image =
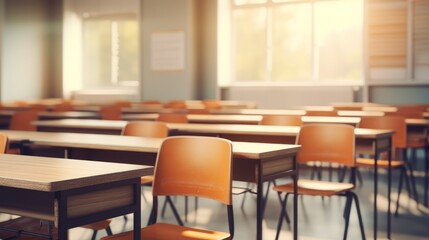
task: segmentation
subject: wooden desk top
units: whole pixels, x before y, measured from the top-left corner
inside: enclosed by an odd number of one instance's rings
[[[324,116],[302,116],[301,118],[304,124],[305,123],[330,123],[345,124],[349,124],[355,126],[357,126],[360,121],[360,118],[358,117],[344,117]]]
[[[262,120],[262,116],[258,115],[230,115],[196,114],[187,114],[188,121],[191,123],[214,123],[237,124],[252,124],[256,125]],[[155,114],[127,114],[122,116],[122,120],[133,121],[140,121],[138,120],[152,121],[156,120],[160,114],[153,113]]]
[[[384,116],[385,114],[385,112],[379,111],[338,111],[337,114],[338,116],[347,117],[361,117],[378,116]]]
[[[133,178],[137,178],[141,176],[150,174],[152,168],[140,165],[113,163],[55,158],[27,156],[20,155],[0,154],[0,186],[12,187],[32,190],[52,192],[77,188],[98,184],[123,180]]]
[[[70,111],[66,111],[68,112],[39,112],[38,114],[39,118],[51,119],[80,118],[89,118],[96,119],[100,117],[99,114],[94,113],[90,112]],[[0,110],[0,116],[12,117],[11,116],[17,111],[9,110]]]
[[[212,114],[219,114],[223,115],[227,114],[240,115],[296,115],[301,116],[305,115],[306,111],[304,110],[297,110],[277,109],[217,109],[215,110],[216,109],[208,111]]]
[[[216,134],[220,133],[227,134],[246,134],[261,135],[284,136],[296,136],[300,129],[300,127],[290,126],[280,126],[258,125],[228,124],[204,124],[182,123],[168,123],[167,125],[170,130],[179,130],[182,132],[203,133]],[[61,128],[66,127],[70,128],[93,129],[100,129],[121,130],[126,125],[127,121],[92,120],[82,119],[62,119],[60,120],[34,121],[34,124],[38,126],[45,126]],[[355,130],[358,137],[373,137],[380,136],[384,134],[391,134],[394,132],[390,130],[360,129],[359,128]],[[429,124],[429,120],[425,121]]]
[[[157,153],[161,145],[163,140],[162,138],[153,138],[126,136],[114,135],[91,134],[75,133],[49,132],[35,132],[6,130],[0,130],[0,132],[8,135],[10,141],[21,141],[28,140],[36,144],[47,146],[68,147],[85,148],[128,151]],[[234,157],[242,157],[252,159],[259,159],[267,157],[287,154],[298,151],[299,145],[262,143],[237,142],[233,142],[233,151]]]
[[[44,120],[34,121],[33,124],[37,126],[42,126],[65,127],[71,127],[95,129],[109,129],[118,130],[123,128],[127,123],[127,121],[109,120],[102,120],[96,119],[98,120],[88,119],[61,119],[59,120]]]

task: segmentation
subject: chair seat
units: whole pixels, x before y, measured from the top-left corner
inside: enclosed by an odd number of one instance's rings
[[[357,158],[356,161],[356,166],[361,167],[368,167],[366,168],[374,167],[374,159],[366,158]],[[392,160],[391,163],[391,167],[393,168],[397,168],[405,165],[405,162],[401,160]],[[380,159],[378,160],[377,161],[377,166],[381,168],[388,168],[389,161],[388,160]]]
[[[141,229],[141,239],[160,240],[172,239],[177,240],[222,240],[231,239],[229,233],[220,232],[216,231],[199,229],[169,224],[163,223],[157,223]],[[133,231],[123,233],[105,237],[101,240],[118,240],[127,239],[131,240],[133,237]]]
[[[90,229],[93,230],[103,230],[109,227],[110,224],[112,220],[111,219],[108,219],[104,220],[97,222],[81,226],[84,228]]]
[[[298,188],[297,190],[299,195],[307,195],[328,196],[332,196],[344,192],[348,191],[354,188],[354,185],[350,183],[331,182],[301,179],[298,182]],[[272,188],[276,191],[281,192],[294,193],[294,184],[292,183],[281,185],[275,186]]]
[[[153,175],[148,175],[150,176],[142,176],[141,179],[141,185],[146,185],[151,186],[154,178]]]

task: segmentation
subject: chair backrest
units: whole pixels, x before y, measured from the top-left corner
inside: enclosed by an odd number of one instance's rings
[[[114,104],[114,106],[123,107],[130,107],[132,106],[132,102],[127,100],[122,100],[120,101],[116,101]]]
[[[43,112],[48,110],[48,106],[44,104],[34,103],[35,104],[30,104],[29,106],[29,110],[34,111],[36,111]]]
[[[172,100],[174,101],[170,101],[164,104],[164,108],[175,109],[186,109],[187,106],[185,101],[181,100]]]
[[[306,114],[304,115],[309,116],[338,116],[336,110],[328,111],[309,110],[306,110]]]
[[[8,139],[7,135],[3,134],[0,134],[0,153],[5,153],[8,147]]]
[[[296,143],[302,146],[297,156],[298,162],[303,163],[314,161],[337,163],[351,167],[355,165],[355,140],[354,127],[346,124],[311,124],[302,126],[297,138]]]
[[[220,109],[222,108],[221,103],[219,100],[213,100],[205,99],[207,100],[203,100],[202,103],[205,107],[205,108],[210,109]]]
[[[160,113],[157,119],[157,120],[162,122],[171,123],[188,123],[188,119],[186,115],[186,114],[165,113]]]
[[[37,131],[37,126],[31,124],[32,121],[34,121],[38,120],[38,113],[39,112],[30,110],[28,111],[18,111],[13,114],[10,121],[9,128],[11,130]]]
[[[62,112],[73,111],[74,109],[73,105],[69,104],[71,103],[64,103],[58,104],[53,106],[52,111],[55,112]]]
[[[124,127],[122,131],[122,135],[131,136],[152,137],[159,138],[163,138],[168,136],[169,131],[166,124],[164,122],[144,121],[138,121],[134,122],[130,122]]]
[[[402,149],[406,148],[407,140],[407,135],[405,118],[401,116],[381,116],[379,117],[369,117],[361,118],[359,125],[360,128],[379,129],[388,129],[395,130],[395,134],[392,137],[392,147]]]
[[[260,123],[260,125],[274,125],[293,126],[301,126],[302,124],[301,116],[287,115],[264,115]]]
[[[122,116],[121,108],[117,106],[104,106],[100,108],[100,113],[101,119],[106,120],[121,120]]]
[[[194,109],[187,109],[187,113],[190,114],[210,114],[209,110],[205,108],[196,108]]]
[[[222,138],[195,136],[177,136],[166,138],[163,142],[158,153],[155,169],[153,187],[153,196],[172,195],[181,195],[203,197],[213,199],[228,205],[232,204],[231,190],[232,186],[232,145],[230,141]]]

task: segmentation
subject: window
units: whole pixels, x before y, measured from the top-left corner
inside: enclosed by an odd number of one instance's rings
[[[232,70],[232,81],[241,82],[333,82],[348,83],[363,82],[364,75],[363,54],[363,21],[364,13],[363,0],[316,0],[312,1],[294,0],[231,0]]]
[[[135,16],[131,15],[116,15],[114,16],[107,16],[90,18],[84,18],[82,27],[83,37],[83,42],[82,46],[83,50],[83,87],[87,89],[113,86],[118,85],[128,85],[138,81],[139,70],[138,67],[138,57],[139,53],[138,42],[138,23]]]

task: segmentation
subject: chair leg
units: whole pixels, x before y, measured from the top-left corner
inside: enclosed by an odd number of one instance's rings
[[[416,184],[414,176],[414,171],[412,166],[408,163],[406,163],[407,166],[410,170],[410,176],[412,188],[412,192],[414,192],[414,196],[415,200],[417,203],[417,205],[419,201],[418,200],[418,193],[416,188]]]
[[[346,193],[346,203],[344,211],[345,224],[345,228],[343,238],[343,240],[345,240],[347,239],[348,229],[350,217],[351,207],[352,197],[350,193]]]
[[[357,195],[353,192],[350,193],[355,201],[356,208],[358,216],[358,217],[360,228],[362,239],[363,240],[365,240],[366,239],[365,234],[363,222],[361,213],[359,201]]]
[[[245,199],[246,201],[247,192],[244,192],[244,193],[241,205],[241,209],[245,208],[244,207]],[[251,184],[252,183],[247,183],[247,187],[245,188],[249,189]]]
[[[97,230],[93,230],[93,234],[91,238],[91,240],[96,240],[96,236],[98,231]]]
[[[106,230],[106,231],[109,236],[113,235],[112,231],[109,225],[105,230]]]
[[[276,238],[274,239],[278,240],[282,225],[284,216],[286,213],[287,196],[287,193],[281,203],[281,212],[279,217],[277,229],[276,236]],[[280,191],[279,194],[280,196]]]
[[[401,169],[400,175],[399,179],[398,192],[396,204],[396,207],[394,215],[397,216],[398,216],[399,202],[401,192],[402,188],[402,183],[404,179],[404,174],[405,176],[405,178],[407,178],[406,172],[405,172],[406,170],[402,168]],[[408,179],[407,179],[405,179],[405,180],[407,184]],[[409,188],[408,189],[409,191]]]
[[[174,204],[169,196],[166,197],[166,203],[167,201],[170,206],[177,221],[180,226],[183,226],[184,225],[182,221]]]

